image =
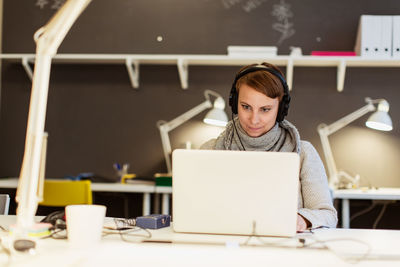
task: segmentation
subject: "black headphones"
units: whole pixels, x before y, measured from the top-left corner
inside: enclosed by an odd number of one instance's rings
[[[283,86],[284,90],[284,94],[281,101],[280,100],[276,121],[279,122],[283,121],[285,116],[288,114],[289,105],[291,98],[289,92],[288,86],[285,80],[279,72],[271,68],[266,67],[262,65],[254,66],[245,69],[237,74],[235,78],[230,92],[229,99],[229,106],[231,106],[232,111],[233,115],[238,113],[238,94],[236,86],[237,81],[242,77],[249,73],[261,70],[262,71],[266,71],[272,74],[278,78]]]

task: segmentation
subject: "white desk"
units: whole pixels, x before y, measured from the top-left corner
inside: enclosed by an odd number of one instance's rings
[[[333,197],[336,199],[342,199],[342,228],[350,228],[350,199],[373,200],[400,200],[400,188],[380,188],[378,189],[368,189],[364,190],[360,189],[342,189],[333,191]]]
[[[172,194],[172,187],[170,186],[156,186],[155,189],[156,196],[158,196],[158,194],[161,194],[162,196],[162,214],[170,214],[170,208],[169,201],[170,197]]]
[[[143,211],[143,215],[147,215],[150,214],[151,201],[150,194],[155,192],[155,186],[146,184],[132,184],[110,183],[91,183],[91,188],[93,192],[110,192],[133,193],[143,193],[143,205],[142,209]],[[18,178],[9,178],[5,179],[0,179],[0,188],[10,188],[14,189],[17,188],[18,182]]]
[[[7,266],[13,267],[22,266],[55,266],[78,266],[171,266],[175,267],[184,266],[305,266],[355,266],[359,267],[370,266],[400,266],[400,251],[397,245],[400,238],[400,231],[386,230],[333,229],[316,231],[315,234],[299,234],[296,238],[305,238],[305,244],[310,244],[310,248],[301,248],[297,239],[271,238],[261,238],[265,244],[260,243],[260,239],[254,238],[250,239],[249,246],[244,246],[247,236],[206,235],[202,234],[184,234],[174,233],[171,228],[164,228],[159,230],[151,230],[152,237],[137,236],[128,243],[121,240],[120,235],[105,236],[98,245],[78,250],[70,248],[67,240],[43,239],[37,241],[36,253],[32,255],[17,253],[13,249]],[[15,221],[15,216],[0,216],[0,225],[6,228]],[[9,258],[4,252],[0,250],[0,266],[5,266]],[[11,241],[6,232],[0,232],[4,244],[9,245]],[[366,256],[356,264],[348,259],[361,259],[362,254]],[[325,243],[311,245],[316,239]],[[325,244],[329,249],[323,248]]]

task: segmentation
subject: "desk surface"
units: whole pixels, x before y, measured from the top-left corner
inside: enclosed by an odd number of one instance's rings
[[[379,188],[375,189],[346,189],[334,190],[333,193],[334,198],[343,199],[366,199],[389,200],[400,200],[400,188]]]
[[[91,187],[92,191],[97,192],[115,192],[138,193],[154,193],[156,190],[156,186],[147,184],[139,184],[141,183],[133,184],[110,183],[99,183],[91,183]],[[18,178],[7,178],[3,179],[0,179],[0,188],[17,188],[18,184]]]
[[[319,230],[312,234],[299,234],[296,238],[305,238],[305,244],[309,244],[311,248],[301,248],[297,239],[273,238],[252,238],[249,246],[243,246],[248,238],[243,236],[206,235],[200,234],[183,234],[175,233],[170,227],[157,230],[153,230],[151,238],[144,237],[142,232],[134,232],[138,235],[129,242],[124,242],[118,234],[105,236],[98,245],[78,250],[70,248],[67,240],[41,239],[37,241],[37,247],[35,255],[22,255],[12,251],[10,264],[7,266],[53,266],[54,262],[59,266],[164,266],[268,266],[356,266],[400,266],[400,251],[397,246],[400,239],[400,231],[388,230],[377,230],[337,229]],[[15,221],[15,216],[0,216],[0,225],[6,227]],[[0,265],[7,262],[8,256],[0,250]],[[10,240],[7,233],[2,232],[3,244]],[[354,260],[360,259],[369,249],[369,253],[361,261],[354,265]],[[325,244],[329,249],[324,248]]]

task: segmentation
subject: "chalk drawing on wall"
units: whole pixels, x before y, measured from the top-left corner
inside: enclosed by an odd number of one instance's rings
[[[285,0],[279,0],[279,3],[272,5],[272,10],[270,14],[276,19],[272,25],[272,29],[280,33],[279,41],[277,41],[277,45],[280,45],[281,43],[295,34],[294,23],[289,20],[293,17],[293,13],[291,9],[291,5],[285,2]],[[222,4],[223,8],[227,10],[236,7],[242,9],[244,12],[249,13],[259,8],[269,1],[270,0],[220,0],[221,5]],[[48,8],[56,11],[60,9],[67,0],[36,0],[35,5],[38,8],[42,9]],[[203,0],[207,2],[213,0]]]
[[[281,35],[277,43],[278,45],[295,34],[294,24],[288,20],[293,17],[293,14],[290,8],[291,7],[289,4],[285,3],[285,0],[280,0],[280,3],[278,4],[273,5],[273,9],[271,13],[271,15],[275,17],[277,21],[272,26],[273,29],[281,33]]]
[[[55,10],[59,10],[66,1],[67,0],[51,0],[53,1],[45,0],[37,0],[35,5],[41,9],[45,8],[46,6],[50,8]]]
[[[264,3],[268,1],[269,0],[221,0],[222,4],[225,9],[229,9],[235,6],[241,5],[240,6],[244,11],[248,13],[256,9]]]
[[[273,4],[271,14],[275,18],[275,22],[272,25],[272,29],[280,33],[280,37],[277,43],[278,45],[295,34],[294,23],[289,20],[293,17],[293,13],[291,10],[291,5],[285,2],[285,0],[280,0],[278,4]],[[230,9],[237,6],[240,6],[242,10],[248,13],[253,11],[259,7],[264,3],[269,0],[221,0],[222,5],[226,9]]]

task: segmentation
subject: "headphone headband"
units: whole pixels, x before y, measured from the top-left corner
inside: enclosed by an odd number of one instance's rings
[[[236,86],[237,81],[242,77],[250,73],[258,71],[266,71],[270,73],[279,79],[282,85],[284,90],[284,94],[279,104],[277,117],[276,121],[281,122],[288,113],[290,98],[288,86],[285,80],[281,74],[277,71],[271,68],[269,68],[263,65],[259,65],[255,66],[252,66],[245,69],[238,73],[235,78],[233,82],[229,97],[229,104],[231,107],[233,115],[238,113],[238,92]]]

